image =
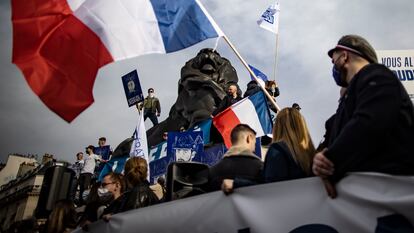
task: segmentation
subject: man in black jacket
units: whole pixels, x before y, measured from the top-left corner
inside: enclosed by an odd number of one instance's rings
[[[217,108],[212,114],[214,116],[218,114],[235,103],[241,100],[241,94],[239,91],[239,89],[236,83],[230,83],[228,87],[227,94],[222,100]]]
[[[349,172],[368,171],[400,175],[414,175],[414,147],[412,141],[414,137],[414,110],[413,105],[406,91],[396,76],[386,67],[377,63],[377,58],[374,50],[364,38],[354,35],[342,36],[335,48],[331,49],[327,54],[332,58],[334,79],[338,86],[347,87],[347,91],[333,121],[327,148],[316,154],[313,163],[313,173],[323,178],[328,194],[332,197],[337,196],[333,185]]]
[[[230,187],[226,182],[226,188],[222,190],[229,193],[233,188],[233,180],[237,178],[241,184],[240,186],[245,186],[258,183],[261,181],[261,172],[262,174],[263,163],[260,158],[253,153],[255,151],[256,133],[252,128],[245,124],[239,124],[231,131],[231,139],[232,145],[231,147],[217,164],[210,168],[209,182],[211,191],[220,190],[223,184],[223,181],[230,182]]]

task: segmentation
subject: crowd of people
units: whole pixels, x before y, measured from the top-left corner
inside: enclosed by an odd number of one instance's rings
[[[399,175],[414,175],[414,148],[410,143],[414,135],[414,111],[413,104],[401,83],[389,69],[377,63],[375,51],[364,38],[354,35],[348,35],[341,38],[338,43],[328,54],[332,61],[334,81],[341,87],[340,101],[336,112],[326,123],[326,134],[323,142],[317,147],[313,144],[306,122],[297,103],[278,111],[273,127],[272,138],[263,162],[255,153],[256,133],[248,124],[239,124],[231,132],[232,145],[220,161],[209,169],[208,191],[222,190],[225,194],[229,194],[239,187],[304,178],[317,175],[323,180],[327,193],[332,198],[336,197],[335,184],[350,172],[364,171],[385,173]],[[148,179],[148,165],[145,159],[138,157],[131,158],[126,162],[123,175],[111,172],[105,176],[101,182],[97,181],[92,182],[97,167],[94,161],[105,162],[101,155],[95,155],[93,146],[87,146],[85,155],[80,151],[76,156],[77,160],[73,168],[77,171],[77,182],[72,196],[74,201],[76,190],[79,185],[79,205],[85,205],[83,213],[79,218],[75,219],[76,214],[72,200],[65,200],[57,202],[48,220],[46,232],[66,232],[78,226],[87,230],[88,224],[98,220],[111,221],[112,215],[129,210],[150,206],[164,201],[166,191],[164,178],[160,178],[155,186],[150,186]],[[214,115],[241,99],[241,93],[237,84],[229,84],[228,94],[213,114]],[[259,84],[251,81],[244,96],[251,95],[260,90]],[[267,83],[266,88],[274,98],[280,93],[275,83]],[[86,189],[91,190],[84,200],[84,193]]]
[[[336,112],[326,123],[326,132],[324,141],[318,146],[316,151],[310,137],[305,121],[299,112],[300,107],[294,106],[281,110],[278,114],[274,125],[272,142],[266,155],[263,167],[263,171],[258,177],[256,170],[247,176],[243,173],[237,174],[226,174],[225,172],[217,174],[212,178],[221,180],[221,187],[225,193],[231,193],[234,188],[247,185],[256,184],[258,179],[262,182],[271,182],[301,178],[315,175],[320,177],[323,181],[328,195],[334,199],[337,195],[335,184],[349,172],[370,171],[398,175],[414,175],[414,147],[410,145],[410,141],[414,134],[414,110],[413,105],[406,91],[396,76],[386,67],[377,63],[375,51],[365,39],[356,35],[346,35],[339,40],[337,45],[327,53],[333,62],[333,78],[337,85],[341,87],[341,93],[338,107]],[[244,148],[251,151],[246,134],[254,135],[254,131],[247,126],[242,126],[246,129],[244,135]],[[226,158],[212,169],[216,170],[227,158]],[[226,168],[234,169],[239,165],[235,164]]]

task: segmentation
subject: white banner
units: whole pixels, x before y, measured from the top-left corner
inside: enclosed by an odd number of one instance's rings
[[[414,50],[380,50],[376,51],[378,56],[378,62],[385,65],[395,73],[401,81],[408,93],[411,99],[414,100]]]
[[[414,177],[394,176],[375,173],[355,173],[343,179],[337,186],[338,198],[330,199],[325,192],[322,182],[316,177],[247,187],[235,190],[233,194],[226,196],[220,191],[140,209],[134,210],[116,215],[108,222],[99,221],[90,225],[89,232],[95,233],[120,232],[124,233],[141,232],[152,232],[156,233],[167,232],[178,232],[234,233],[239,232],[263,233],[274,232],[286,233],[291,232],[320,232],[324,229],[328,232],[372,233],[389,232],[381,230],[395,223],[398,228],[392,227],[393,232],[409,232],[400,230],[405,226],[414,230]],[[83,232],[79,230],[75,232]]]

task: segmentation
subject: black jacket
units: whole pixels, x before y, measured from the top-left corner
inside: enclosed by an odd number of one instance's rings
[[[220,103],[216,110],[211,114],[214,116],[225,110],[225,109],[229,107],[233,104],[241,100],[242,99],[239,95],[235,98],[232,97],[234,96],[226,95]]]
[[[209,181],[210,191],[220,190],[223,179],[233,179],[237,178],[248,181],[252,182],[252,184],[256,183],[260,183],[262,179],[262,172],[263,164],[261,160],[256,156],[252,154],[250,155],[242,155],[244,154],[236,155],[235,154],[223,157],[217,164],[210,168],[209,173]]]
[[[123,194],[121,201],[122,202],[120,206],[119,211],[114,211],[115,213],[120,212],[128,211],[128,210],[140,208],[152,205],[159,203],[159,199],[158,198],[152,190],[150,189],[148,181],[146,181],[136,186],[131,190],[128,191]]]
[[[348,172],[363,171],[369,171],[393,174],[408,175],[414,175],[414,146],[413,142],[414,136],[414,110],[413,105],[406,91],[396,76],[385,66],[377,64],[369,64],[361,69],[353,78],[341,105],[338,109],[330,132],[329,145],[326,155],[335,165],[335,171],[331,179],[335,183]]]
[[[243,96],[243,98],[245,98],[249,96],[251,96],[262,90],[257,82],[253,80],[254,81],[250,81],[247,85],[247,88]]]

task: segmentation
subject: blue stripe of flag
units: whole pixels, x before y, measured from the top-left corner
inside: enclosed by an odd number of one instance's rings
[[[198,4],[193,0],[150,0],[156,16],[165,48],[167,53],[177,51],[188,47],[206,39],[211,38],[218,37],[218,34]]]
[[[258,78],[262,79],[264,81],[268,81],[268,79],[266,75],[256,68],[249,64],[250,69],[252,70],[257,77]],[[254,80],[254,78],[251,74],[251,79]]]
[[[263,129],[264,134],[271,134],[272,132],[272,122],[270,112],[263,92],[261,91],[253,95],[248,97],[255,107],[256,111],[257,114]]]

